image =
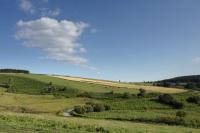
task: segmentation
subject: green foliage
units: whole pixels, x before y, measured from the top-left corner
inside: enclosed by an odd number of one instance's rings
[[[93,112],[104,112],[102,111],[110,110],[111,109],[110,105],[104,104],[100,104],[89,102],[88,102],[83,106],[75,106],[74,108],[74,112],[78,114],[81,114]]]
[[[160,95],[158,99],[159,101],[159,102],[170,105],[171,106],[177,109],[179,109],[183,108],[184,104],[183,106],[183,103],[176,101],[171,95],[167,94],[162,94],[164,95]]]
[[[105,109],[106,111],[111,110],[111,106],[106,104],[104,104]]]
[[[94,107],[94,112],[100,112],[105,111],[105,106],[102,104],[95,104]]]
[[[77,114],[83,114],[87,111],[86,110],[83,106],[76,106],[75,105],[74,110]]]
[[[176,116],[179,117],[185,117],[186,116],[186,112],[182,111],[178,111],[177,113],[176,111]]]
[[[23,70],[15,69],[0,69],[0,73],[21,73],[28,74],[31,73],[27,70]]]
[[[140,90],[139,88],[139,93],[136,95],[139,97],[144,97],[146,92],[147,91],[141,88]]]
[[[170,125],[184,125],[185,122],[184,119],[183,119],[179,117],[161,117],[154,120],[156,121],[154,122],[159,123],[164,123]]]
[[[132,96],[130,93],[126,92],[122,95],[122,98],[127,99],[131,98]]]
[[[94,112],[94,109],[92,105],[90,105],[86,104],[84,107],[86,111],[86,113],[93,112]]]
[[[192,96],[187,98],[187,102],[192,103],[198,104],[200,101],[200,97],[198,96]]]
[[[188,83],[185,87],[185,88],[190,89],[196,89],[197,87],[196,83]]]

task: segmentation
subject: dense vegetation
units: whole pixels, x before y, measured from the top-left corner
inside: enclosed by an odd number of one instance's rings
[[[22,73],[26,74],[31,73],[27,70],[23,70],[17,69],[0,69],[0,73]]]
[[[123,88],[116,88],[110,86],[65,80],[52,77],[46,75],[26,74],[0,74],[0,111],[5,113],[0,113],[0,128],[7,130],[10,126],[13,132],[26,131],[29,129],[34,132],[40,131],[45,132],[53,131],[60,132],[130,132],[141,133],[146,132],[151,133],[170,132],[186,132],[184,133],[191,132],[195,133],[200,131],[200,118],[199,114],[200,108],[199,101],[200,93],[193,91],[181,93],[169,94],[165,94],[146,91],[142,88],[138,90]],[[64,113],[68,112],[77,117],[62,118]],[[136,122],[143,123],[138,129]],[[180,126],[182,127],[168,127],[168,125]],[[16,113],[9,114],[8,111]],[[152,124],[149,127],[146,123]],[[161,126],[158,124],[165,124]],[[104,123],[110,123],[108,124],[102,124]]]
[[[194,75],[190,76],[183,76],[170,79],[168,79],[160,81],[154,83],[154,85],[159,86],[168,87],[172,87],[183,88],[193,90],[200,90],[200,75]]]

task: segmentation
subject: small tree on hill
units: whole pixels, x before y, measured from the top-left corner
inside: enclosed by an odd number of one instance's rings
[[[142,88],[138,91],[140,91],[137,96],[140,97],[144,97],[146,92],[146,90]]]

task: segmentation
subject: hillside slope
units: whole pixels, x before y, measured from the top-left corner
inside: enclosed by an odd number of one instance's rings
[[[166,93],[178,93],[185,92],[186,90],[174,88],[157,87],[155,86],[142,85],[134,84],[122,83],[107,81],[100,80],[90,79],[81,78],[75,77],[59,76],[53,76],[61,79],[63,79],[68,80],[81,82],[84,83],[90,83],[94,84],[105,85],[111,87],[117,87],[124,88],[133,89],[137,89],[137,90],[142,88],[146,90],[147,91],[153,92]]]

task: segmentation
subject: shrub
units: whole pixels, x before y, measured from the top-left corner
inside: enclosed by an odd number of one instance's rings
[[[94,106],[96,104],[93,102],[86,102],[86,105],[89,105]]]
[[[112,91],[111,91],[106,94],[110,94],[113,95],[114,93],[113,89]]]
[[[182,109],[184,106],[184,104],[180,102],[178,102],[174,100],[171,104],[174,108],[178,109]]]
[[[106,105],[102,104],[96,104],[91,102],[87,102],[86,105],[82,106],[75,106],[74,108],[74,112],[78,114],[82,114],[92,112],[101,112],[106,110],[110,110],[112,108],[110,106],[105,104]]]
[[[185,123],[184,119],[183,119],[180,117],[174,117],[176,118],[172,117],[160,117],[154,120],[156,121],[154,122],[159,123],[164,123],[170,125],[183,125]]]
[[[110,132],[103,127],[96,127],[96,132],[108,133]]]
[[[176,116],[179,117],[185,117],[186,116],[186,112],[182,111],[178,111],[177,113],[176,111]]]
[[[105,108],[103,104],[95,104],[94,108],[94,112],[100,112],[105,111]]]
[[[86,105],[84,106],[86,114],[87,113],[95,111],[94,110],[93,106],[91,105]]]
[[[62,92],[67,90],[67,88],[65,87],[61,88],[60,88],[57,90]]]
[[[104,105],[105,109],[106,110],[110,110],[111,109],[110,105]]]
[[[84,114],[86,111],[84,107],[80,106],[76,106],[75,105],[74,110],[77,114]]]
[[[90,98],[91,97],[89,93],[88,92],[85,92],[78,94],[78,97],[86,97]]]
[[[195,83],[189,83],[184,87],[187,89],[196,89],[197,87]]]
[[[183,103],[181,103],[175,100],[171,95],[167,94],[162,94],[164,95],[160,95],[158,99],[161,103],[164,103],[174,107],[174,108],[179,109],[183,108],[184,104],[183,106]]]
[[[165,103],[169,104],[174,100],[172,96],[168,94],[164,94],[159,96],[159,101]]]
[[[140,97],[144,97],[146,92],[147,91],[141,88],[139,91],[140,91],[137,96]]]
[[[132,97],[132,95],[130,93],[126,92],[122,95],[122,98],[128,99]]]
[[[198,104],[200,100],[200,97],[196,96],[191,96],[193,97],[188,97],[187,100],[187,102],[192,103]]]

